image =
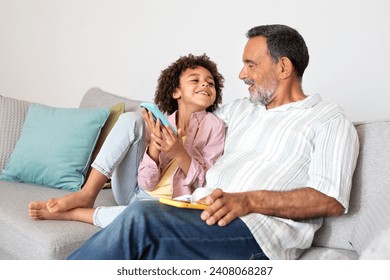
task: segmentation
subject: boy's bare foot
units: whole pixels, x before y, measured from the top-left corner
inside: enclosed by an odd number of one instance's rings
[[[47,208],[46,206],[46,202],[31,202],[29,205],[29,215],[31,219],[36,220],[51,220],[56,219],[54,220],[61,219],[60,215],[63,213],[50,213]]]
[[[88,194],[85,191],[81,190],[82,191],[75,192],[62,197],[49,199],[45,206],[47,207],[48,212],[52,213],[56,213],[63,212],[76,208],[93,208],[96,197]]]
[[[95,209],[91,208],[78,208],[72,209],[68,211],[53,213],[49,212],[46,206],[47,202],[31,202],[29,205],[29,215],[31,219],[36,220],[60,220],[79,221],[88,223],[93,224],[93,215]]]

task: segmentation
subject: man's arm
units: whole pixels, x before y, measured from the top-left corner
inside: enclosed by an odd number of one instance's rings
[[[265,191],[255,191],[239,193],[226,193],[219,189],[216,190],[205,199],[206,204],[210,206],[202,212],[201,217],[208,225],[218,224],[220,226],[225,226],[236,218],[251,213],[258,213],[266,215],[297,220],[312,218],[323,216],[337,216],[343,214],[345,209],[337,200],[309,187],[285,192]]]

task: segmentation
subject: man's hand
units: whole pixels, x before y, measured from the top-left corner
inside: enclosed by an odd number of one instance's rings
[[[247,193],[226,193],[219,189],[215,189],[210,195],[206,197],[204,201],[208,206],[201,214],[201,219],[205,221],[209,225],[213,225],[217,223],[220,226],[224,226],[228,224],[236,218],[250,213],[249,203]]]
[[[217,189],[202,201],[209,206],[201,214],[201,219],[205,221],[208,225],[218,224],[220,226],[225,226],[236,218],[251,213],[258,213],[266,215],[295,220],[308,219],[327,216],[335,216],[342,215],[345,209],[342,204],[332,197],[326,195],[310,187],[302,188],[283,192],[262,190],[239,193],[224,193],[221,189]]]

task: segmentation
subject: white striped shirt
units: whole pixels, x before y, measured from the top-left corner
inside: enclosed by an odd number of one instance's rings
[[[218,187],[227,192],[242,192],[256,190],[286,191],[304,187],[311,187],[329,196],[336,198],[347,210],[352,182],[352,176],[355,168],[358,152],[358,140],[356,131],[351,121],[347,119],[341,109],[335,104],[323,102],[319,95],[312,95],[300,101],[287,104],[268,110],[262,105],[256,105],[250,102],[248,98],[241,99],[225,105],[214,113],[224,121],[227,128],[224,154],[206,174],[207,187]],[[297,259],[304,249],[310,247],[315,232],[322,224],[323,218],[297,221],[252,213],[241,217],[251,231],[259,245],[267,256],[271,259]]]

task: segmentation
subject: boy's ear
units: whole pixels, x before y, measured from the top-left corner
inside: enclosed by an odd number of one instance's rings
[[[172,97],[175,99],[179,99],[181,96],[181,92],[179,88],[178,88],[172,93]]]

